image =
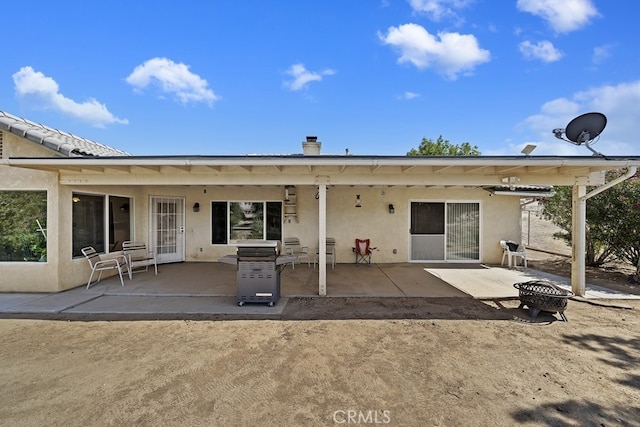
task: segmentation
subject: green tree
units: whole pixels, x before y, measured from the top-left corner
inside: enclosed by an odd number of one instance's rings
[[[418,149],[413,148],[406,154],[409,156],[479,156],[481,153],[476,146],[472,146],[468,141],[461,144],[451,144],[449,140],[444,140],[441,134],[435,142],[431,139],[423,138],[421,143]]]
[[[587,200],[586,219],[585,264],[592,266],[600,266],[607,262],[617,259],[636,265],[640,256],[640,217],[637,213],[640,209],[640,177],[636,176],[592,197]],[[565,240],[570,245],[572,241],[572,188],[564,186],[555,187],[555,195],[543,201],[543,215],[564,230],[556,235]],[[620,176],[624,171],[619,170],[607,172],[606,181],[608,182]]]
[[[46,256],[46,242],[44,237],[38,230],[37,220],[46,227],[47,198],[46,191],[0,191],[0,261],[19,261],[31,259],[37,260]]]

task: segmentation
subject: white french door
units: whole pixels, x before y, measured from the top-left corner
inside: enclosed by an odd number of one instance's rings
[[[441,261],[478,262],[480,258],[480,212],[479,203],[475,202],[411,202],[410,255],[410,261]]]
[[[150,223],[151,243],[156,253],[157,263],[164,263],[181,262],[185,260],[185,235],[184,231],[185,223],[185,202],[184,198],[176,198],[152,196],[150,199]]]

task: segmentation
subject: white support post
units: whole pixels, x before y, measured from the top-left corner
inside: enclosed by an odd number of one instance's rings
[[[326,296],[327,290],[327,286],[326,282],[327,277],[326,256],[326,201],[327,187],[324,183],[319,185],[319,227],[318,234],[319,244],[318,248],[319,274],[319,296]]]
[[[586,192],[586,186],[577,184],[573,186],[572,197],[572,262],[571,277],[572,291],[579,296],[584,296],[586,291],[585,264],[586,226]]]

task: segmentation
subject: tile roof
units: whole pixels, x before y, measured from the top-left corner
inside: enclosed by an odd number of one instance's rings
[[[8,131],[60,153],[67,157],[89,157],[112,156],[130,156],[131,154],[72,134],[55,129],[0,111],[0,130]]]

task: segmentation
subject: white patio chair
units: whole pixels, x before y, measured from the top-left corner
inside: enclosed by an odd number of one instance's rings
[[[335,250],[335,238],[326,238],[326,258],[327,260],[331,259],[332,269],[335,269],[335,257],[336,259]],[[319,261],[319,247],[315,250],[314,263],[314,270],[316,265]]]
[[[297,258],[291,264],[293,269],[295,269],[295,263],[305,260],[307,261],[309,268],[311,260],[310,260],[309,248],[305,246],[301,246],[299,239],[296,237],[290,237],[284,239],[285,254],[294,256]]]
[[[526,251],[523,245],[520,245],[510,240],[501,240],[500,245],[503,249],[503,254],[501,264],[501,266],[504,265],[505,256],[508,260],[508,267],[511,268],[518,265],[518,259],[521,259],[525,268],[527,268],[527,262]]]
[[[88,261],[92,271],[87,284],[87,289],[93,284],[99,283],[103,271],[110,270],[117,270],[119,275],[122,287],[124,283],[122,275],[123,271],[129,273],[129,277],[131,278],[131,271],[128,266],[127,258],[121,255],[110,258],[102,258],[93,247],[86,247],[80,250]],[[92,283],[92,278],[97,271],[99,273],[96,282]]]
[[[157,263],[154,251],[148,250],[145,243],[130,241],[124,241],[122,246],[123,248],[123,253],[127,259],[131,274],[132,273],[147,271],[149,266],[154,265],[155,275],[157,275]]]

